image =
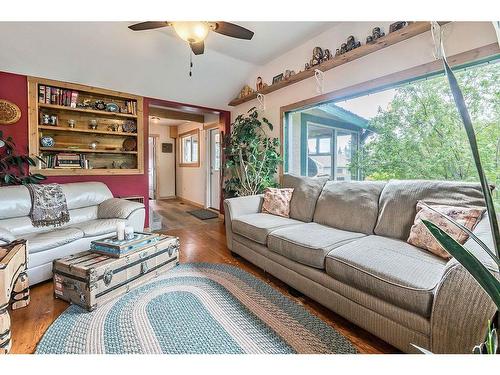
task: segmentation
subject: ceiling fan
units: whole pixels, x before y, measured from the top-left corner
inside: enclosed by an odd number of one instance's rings
[[[189,43],[191,49],[196,56],[204,53],[204,42],[210,30],[224,35],[236,38],[250,40],[254,34],[253,32],[241,26],[232,23],[220,21],[215,22],[199,21],[181,21],[177,22],[159,21],[149,21],[139,23],[129,26],[130,29],[134,31],[140,31],[172,26],[179,37]]]

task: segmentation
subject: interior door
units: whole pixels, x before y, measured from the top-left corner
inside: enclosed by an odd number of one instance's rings
[[[149,156],[148,169],[149,191],[149,199],[156,199],[156,193],[157,195],[156,188],[156,137],[150,135],[149,140]]]
[[[220,204],[220,186],[221,170],[220,172],[221,164],[221,153],[220,130],[218,129],[211,129],[210,132],[210,196],[210,208],[219,210]]]

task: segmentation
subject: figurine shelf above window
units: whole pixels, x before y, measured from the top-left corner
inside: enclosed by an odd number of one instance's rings
[[[38,166],[31,169],[33,173],[40,173],[47,176],[56,175],[111,175],[140,174],[144,173],[144,147],[142,107],[143,99],[138,96],[87,86],[38,78],[28,77],[29,127],[29,149],[30,155],[39,157]]]
[[[256,99],[259,93],[265,95],[311,77],[315,76],[315,68],[324,72],[339,66],[355,60],[382,49],[403,41],[430,30],[430,22],[423,21],[411,22],[406,26],[383,36],[379,35],[374,41],[373,36],[368,44],[360,45],[353,40],[351,42],[356,44],[351,50],[347,50],[341,54],[334,56],[323,61],[318,61],[317,64],[295,74],[291,75],[287,78],[281,74],[273,79],[273,83],[269,86],[262,84],[262,78],[258,83],[258,91],[251,90],[245,91],[239,97],[232,100],[228,105],[231,106],[236,106],[249,101]]]

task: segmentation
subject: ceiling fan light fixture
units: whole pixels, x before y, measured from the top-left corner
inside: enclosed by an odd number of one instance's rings
[[[203,42],[206,38],[210,29],[210,26],[208,22],[188,21],[184,21],[180,22],[172,22],[172,26],[179,37],[189,43],[196,43]]]

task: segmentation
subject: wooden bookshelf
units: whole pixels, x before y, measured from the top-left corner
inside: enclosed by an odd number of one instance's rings
[[[89,168],[56,168],[55,163],[50,169],[42,164],[31,168],[32,173],[40,173],[47,176],[68,175],[111,175],[144,174],[144,152],[143,101],[142,97],[115,91],[88,86],[32,77],[28,77],[29,130],[29,149],[30,155],[53,161],[54,157],[59,154],[78,154],[82,160],[82,165],[89,164]],[[116,103],[120,108],[120,112],[112,112],[89,107],[83,108],[69,102],[63,103],[56,99],[56,103],[41,102],[40,86],[59,89],[58,93],[67,90],[78,93],[76,102],[80,104],[86,101],[91,104],[100,99],[106,103]],[[54,139],[55,143],[53,147],[41,147],[41,139],[45,136],[49,136]],[[42,114],[57,116],[57,125],[43,123]],[[137,144],[134,150],[123,150],[123,142],[129,138]],[[137,130],[132,132],[123,131],[123,125],[131,120],[135,123]],[[92,120],[97,121],[97,129],[91,129],[88,123]],[[70,127],[68,123],[70,119],[75,121],[74,127]],[[94,142],[98,143],[94,149],[90,145]]]
[[[402,29],[386,35],[369,44],[365,44],[342,55],[333,58],[309,69],[299,72],[287,79],[268,86],[257,92],[251,94],[242,98],[235,98],[227,105],[231,106],[236,106],[252,100],[256,99],[258,92],[265,95],[306,79],[314,76],[315,68],[324,72],[360,58],[372,53],[426,32],[430,30],[430,22],[422,21],[411,23]],[[440,24],[444,24],[448,22],[440,22]]]

